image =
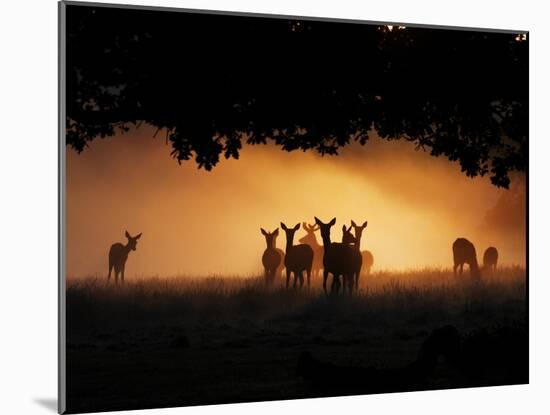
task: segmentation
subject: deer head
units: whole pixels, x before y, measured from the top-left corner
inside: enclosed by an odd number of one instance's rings
[[[266,241],[267,247],[268,248],[275,248],[276,244],[276,239],[279,233],[278,228],[277,228],[272,232],[271,233],[267,231],[260,227],[261,231],[261,232],[264,236]]]
[[[319,218],[315,217],[315,222],[319,227],[324,243],[326,242],[324,241],[330,241],[330,229],[336,222],[336,218],[334,218],[328,223],[323,223]]]
[[[129,231],[125,231],[125,236],[127,237],[128,241],[127,245],[126,246],[131,250],[135,251],[136,249],[137,241],[142,235],[142,233],[139,234],[134,237],[131,236],[128,232]]]
[[[319,230],[319,226],[315,224],[314,225],[310,225],[303,221],[302,226],[305,231],[306,231],[307,235],[298,240],[300,241],[298,242],[308,244],[317,245],[317,240],[315,236],[315,231]]]
[[[366,221],[360,226],[356,224],[352,219],[351,221],[351,225],[350,230],[352,226],[355,234],[356,244],[360,244],[361,239],[363,230],[366,228],[368,222]]]
[[[293,245],[293,241],[295,232],[299,229],[299,223],[294,226],[293,228],[288,228],[282,221],[280,224],[282,229],[284,230],[286,235],[287,241],[287,245]]]
[[[351,232],[352,227],[350,226],[347,230],[345,225],[343,225],[342,230],[343,234],[342,239],[342,243],[348,245],[349,245],[356,242],[356,239]]]

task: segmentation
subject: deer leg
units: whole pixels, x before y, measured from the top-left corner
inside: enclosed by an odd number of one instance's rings
[[[459,266],[459,274],[461,277],[463,273],[463,269],[464,263],[461,263]]]
[[[340,283],[339,279],[340,275],[334,274],[333,275],[333,280],[331,290],[331,294],[338,294],[340,285]]]
[[[125,267],[123,266],[121,270],[121,283],[124,283],[124,275]]]
[[[286,272],[286,286],[287,290],[289,288],[290,272],[287,267]]]
[[[348,280],[348,276],[345,274],[343,274],[342,277],[342,286],[344,294],[347,286],[349,281]]]
[[[325,268],[323,271],[323,288],[326,295],[327,293],[326,284],[328,276],[328,272]]]
[[[303,274],[304,272],[303,270],[299,272],[300,280],[300,288],[302,288],[304,283],[304,278]]]
[[[351,280],[350,278],[352,274],[350,275],[346,274],[342,276],[343,280],[343,289],[342,293],[345,294],[346,294],[346,289],[347,287],[347,292],[350,293],[352,286]]]
[[[113,265],[111,264],[109,264],[108,278],[108,282],[110,281],[112,269],[113,269]]]
[[[307,285],[309,289],[310,286],[311,270],[312,269],[309,269],[305,272],[307,272]]]

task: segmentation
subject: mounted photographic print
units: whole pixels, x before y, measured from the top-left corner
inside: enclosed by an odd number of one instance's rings
[[[528,383],[527,173],[528,169],[528,32],[207,11],[62,2],[60,6],[60,412],[74,413],[356,395]]]

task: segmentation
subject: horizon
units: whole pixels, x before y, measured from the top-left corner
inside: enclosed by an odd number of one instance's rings
[[[191,161],[181,163],[169,157],[170,149],[161,137],[153,138],[154,129],[147,125],[111,139],[97,140],[82,154],[67,148],[67,275],[75,278],[107,272],[107,252],[112,243],[127,241],[123,234],[126,229],[132,234],[143,232],[136,251],[129,254],[127,275],[255,275],[261,273],[261,255],[266,245],[259,227],[272,231],[283,221],[288,225],[312,221],[315,215],[326,221],[336,216],[337,223],[331,230],[332,242],[340,242],[344,223],[369,221],[361,242],[361,250],[369,249],[375,256],[373,271],[452,266],[451,244],[457,237],[466,237],[475,244],[479,263],[487,246],[498,246],[501,264],[525,266],[525,175],[514,175],[510,190],[495,188],[486,177],[468,178],[460,170],[459,164],[432,157],[406,142],[385,142],[374,136],[364,147],[356,144],[342,150],[338,156],[320,156],[312,152],[283,152],[271,145],[243,146],[239,160],[223,160],[211,171],[200,169]],[[276,246],[284,250],[285,238],[281,229]],[[295,237],[295,244],[305,233],[301,226]],[[316,232],[317,241],[322,244],[321,236]]]

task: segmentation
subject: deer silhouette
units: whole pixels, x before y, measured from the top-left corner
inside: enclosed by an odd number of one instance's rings
[[[356,279],[361,268],[362,259],[360,251],[356,248],[357,241],[351,231],[352,227],[347,228],[344,224],[342,227],[342,244],[349,246],[354,248],[354,254],[352,260],[353,260],[355,273],[349,276],[344,276],[343,281],[343,292],[345,292],[347,286],[350,294],[352,293],[354,285],[354,275]]]
[[[496,270],[498,259],[498,252],[496,248],[494,247],[490,247],[485,250],[483,257],[483,268],[487,270],[492,273],[496,272]]]
[[[463,266],[465,263],[469,265],[470,270],[470,274],[472,278],[480,278],[481,274],[479,269],[475,247],[470,241],[464,238],[459,238],[452,244],[454,264],[453,271],[456,278],[457,272],[457,268],[460,267],[459,274],[462,275],[463,271]]]
[[[373,254],[368,250],[363,250],[362,252],[361,250],[362,260],[362,270],[364,270],[366,276],[369,276],[374,262]]]
[[[354,248],[346,244],[340,243],[331,243],[330,229],[337,222],[335,217],[328,223],[323,223],[319,218],[315,217],[315,222],[320,228],[324,248],[323,259],[323,289],[327,294],[326,283],[329,273],[333,274],[333,281],[331,289],[331,293],[338,292],[340,284],[339,279],[341,275],[343,279],[351,280],[354,271],[354,262],[355,252]]]
[[[368,222],[366,221],[360,226],[356,225],[352,219],[351,223],[355,233],[356,241],[356,247],[360,250],[362,257],[362,266],[361,270],[365,270],[366,275],[369,275],[374,261],[373,255],[370,251],[366,250],[361,251],[361,239],[363,230],[367,227]]]
[[[315,235],[315,232],[319,230],[319,228],[316,224],[310,225],[303,221],[302,226],[307,234],[303,237],[299,239],[300,243],[309,245],[312,249],[314,253],[314,257],[312,267],[312,275],[315,277],[319,275],[323,266],[323,246],[319,244]]]
[[[371,252],[366,250],[361,252],[361,242],[362,234],[368,223],[366,220],[362,225],[358,225],[351,219],[351,227],[353,227],[355,236],[355,247],[358,252],[360,252],[361,257],[361,261],[358,265],[358,268],[355,274],[355,289],[358,290],[358,282],[361,274],[361,270],[365,268],[367,276],[370,274],[370,270],[373,264],[373,257]]]
[[[278,272],[284,259],[282,254],[281,256],[281,251],[276,248],[276,239],[279,232],[278,228],[271,233],[261,228],[261,232],[264,236],[266,241],[267,246],[262,256],[262,263],[264,267],[264,273],[266,284],[271,284],[273,281],[276,275],[281,275]]]
[[[310,282],[313,259],[313,250],[309,245],[305,244],[293,245],[294,234],[299,228],[299,223],[292,228],[288,228],[282,221],[281,226],[286,235],[286,247],[284,263],[286,270],[286,287],[288,288],[291,273],[294,273],[294,287],[296,287],[298,279],[300,280],[300,287],[303,287],[303,272],[307,272],[307,283],[309,288]]]
[[[128,240],[126,246],[121,243],[116,243],[112,245],[109,251],[109,264],[108,281],[110,281],[111,273],[114,268],[115,276],[115,282],[118,283],[118,279],[119,273],[121,276],[121,281],[123,284],[124,280],[125,264],[127,260],[129,252],[136,250],[137,240],[142,236],[142,232],[134,237],[133,237],[125,230],[125,235]]]

